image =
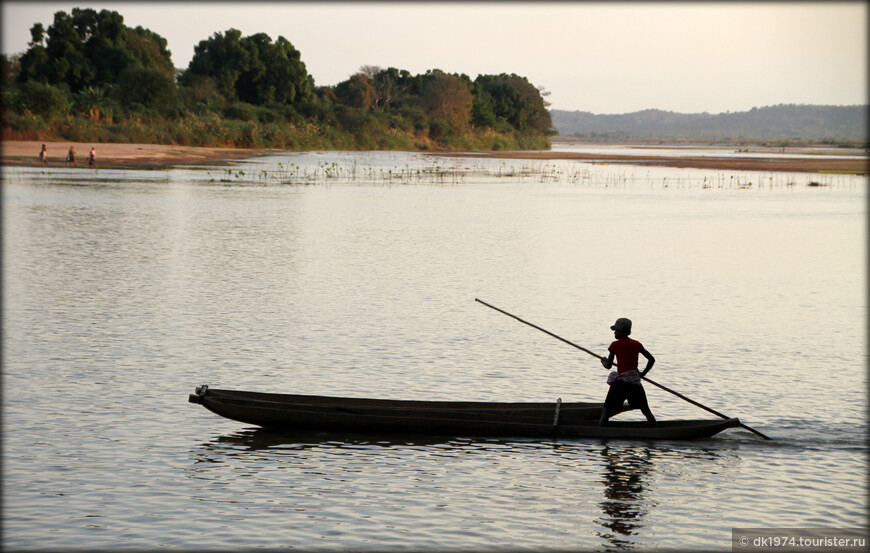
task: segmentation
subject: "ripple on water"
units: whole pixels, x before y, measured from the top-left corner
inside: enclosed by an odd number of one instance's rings
[[[866,373],[844,388],[839,370],[864,365],[865,275],[866,177],[828,188],[701,189],[704,171],[653,168],[641,170],[584,164],[533,164],[439,159],[436,163],[463,175],[454,182],[396,183],[376,175],[434,164],[426,155],[394,153],[291,154],[236,164],[250,176],[279,162],[313,170],[335,162],[376,177],[303,187],[274,182],[210,183],[212,168],[119,173],[112,185],[83,171],[43,172],[24,169],[3,176],[3,392],[4,546],[13,549],[229,548],[378,549],[728,549],[731,527],[866,526]],[[384,398],[556,401],[591,401],[604,397],[606,372],[587,355],[473,302],[477,296],[597,352],[606,350],[614,318],[627,315],[635,321],[635,335],[657,356],[653,379],[776,438],[768,443],[739,428],[709,440],[675,442],[383,439],[371,437],[253,432],[185,401],[195,385],[284,392]],[[658,418],[711,417],[664,391],[649,388],[650,403]]]

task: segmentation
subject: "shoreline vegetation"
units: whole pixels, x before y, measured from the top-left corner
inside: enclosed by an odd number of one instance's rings
[[[722,170],[743,170],[748,171],[830,173],[864,175],[868,173],[868,157],[846,158],[845,154],[862,155],[860,150],[802,158],[787,157],[781,154],[796,153],[810,153],[813,149],[801,148],[788,149],[759,147],[740,149],[753,156],[718,157],[707,155],[692,156],[689,151],[703,146],[679,145],[656,146],[683,150],[687,154],[679,156],[644,155],[643,150],[654,146],[634,146],[639,150],[638,154],[620,154],[536,151],[422,152],[440,156],[482,157],[499,159],[556,160],[575,160],[579,162],[661,166]],[[40,167],[39,152],[44,143],[47,149],[46,169],[67,167],[66,156],[70,146],[75,147],[77,154],[77,167],[88,168],[87,156],[91,146],[96,149],[96,168],[160,168],[172,165],[189,164],[226,164],[238,159],[249,158],[271,153],[294,152],[299,150],[255,148],[206,147],[131,143],[103,143],[44,141],[7,141],[3,140],[0,160],[3,166]],[[723,152],[734,152],[733,146],[720,145]]]
[[[80,143],[133,143],[188,147],[219,147],[294,150],[394,150],[419,151],[524,150],[549,148],[549,136],[555,134],[544,97],[548,94],[517,74],[479,75],[475,78],[434,68],[415,75],[399,68],[365,65],[347,79],[333,86],[316,86],[299,52],[284,36],[274,40],[263,32],[247,36],[232,28],[199,41],[187,69],[174,67],[166,39],[148,29],[127,27],[116,11],[73,8],[69,14],[59,10],[46,30],[40,22],[32,25],[28,51],[2,58],[2,140],[65,141]]]
[[[551,142],[559,141],[552,117],[565,115],[557,110],[548,111],[547,92],[517,74],[479,75],[475,78],[434,69],[416,75],[393,67],[363,66],[346,80],[333,86],[316,86],[297,49],[282,35],[274,40],[263,32],[244,37],[238,29],[228,29],[198,42],[188,68],[174,68],[166,39],[147,29],[126,27],[122,15],[115,11],[74,8],[68,13],[59,10],[46,30],[40,22],[33,25],[28,49],[21,54],[0,56],[2,84],[2,165],[39,165],[38,151],[44,142],[48,149],[46,166],[65,166],[68,147],[76,147],[79,167],[86,166],[89,149],[96,148],[97,167],[127,166],[152,167],[188,163],[216,163],[273,152],[304,151],[409,151],[522,159],[567,159],[603,163],[623,163],[745,170],[867,173],[867,159],[848,159],[833,155],[797,160],[775,155],[730,157],[617,155],[551,152]],[[610,135],[599,133],[580,142],[598,142]],[[676,140],[664,140],[673,147],[689,147]],[[795,143],[776,143],[785,150]]]

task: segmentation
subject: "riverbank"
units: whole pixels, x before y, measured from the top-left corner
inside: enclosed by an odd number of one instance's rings
[[[95,147],[95,157],[98,167],[160,167],[177,164],[204,163],[218,163],[224,161],[252,157],[277,150],[215,147],[201,147],[149,144],[60,142],[22,141],[2,141],[2,165],[13,166],[36,166],[40,164],[39,155],[42,145],[46,144],[48,167],[67,167],[66,157],[70,147],[74,147],[77,155],[76,163],[80,167],[87,167],[90,148]]]
[[[861,159],[845,159],[831,155],[820,155],[814,158],[790,158],[772,154],[768,157],[746,157],[682,156],[632,155],[596,153],[561,152],[494,152],[482,154],[474,153],[452,153],[451,156],[484,156],[488,158],[542,160],[573,160],[598,163],[617,163],[633,165],[663,166],[681,168],[775,172],[799,172],[818,173],[867,174],[870,167],[867,156]]]
[[[553,160],[575,160],[584,162],[611,163],[725,170],[741,170],[771,172],[794,172],[868,174],[868,158],[848,159],[834,155],[821,155],[810,158],[791,158],[777,155],[772,151],[769,156],[755,157],[675,156],[539,151],[496,151],[492,152],[445,152],[432,155],[469,156],[508,159]],[[174,164],[215,163],[250,157],[284,150],[185,146],[144,144],[45,142],[47,150],[47,167],[67,167],[66,156],[70,146],[75,146],[78,167],[87,167],[87,158],[91,147],[95,147],[97,167],[161,167]],[[0,162],[7,166],[39,166],[38,156],[43,141],[3,141]]]

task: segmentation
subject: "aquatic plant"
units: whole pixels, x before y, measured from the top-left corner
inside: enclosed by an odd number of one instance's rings
[[[255,170],[225,169],[221,182],[238,184],[279,185],[320,185],[328,183],[367,185],[457,185],[473,182],[534,182],[542,184],[559,184],[607,189],[624,189],[639,186],[666,191],[685,189],[712,190],[769,190],[784,189],[802,184],[811,187],[854,187],[860,176],[850,175],[808,173],[803,179],[793,174],[771,173],[724,174],[720,171],[705,174],[696,172],[685,173],[675,172],[654,178],[650,171],[641,172],[635,167],[580,163],[522,162],[510,163],[483,158],[422,157],[418,162],[406,161],[400,164],[381,164],[363,154],[355,155],[348,160],[305,162],[278,163],[268,167],[259,167]]]

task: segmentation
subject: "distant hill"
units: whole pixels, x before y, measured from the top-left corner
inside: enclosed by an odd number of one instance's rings
[[[571,136],[596,141],[621,140],[685,140],[731,142],[769,142],[784,141],[807,142],[866,142],[868,137],[868,105],[838,106],[784,104],[752,109],[746,112],[730,112],[712,115],[708,113],[688,114],[652,109],[627,114],[601,115],[579,111],[550,110],[553,125],[561,136]]]

